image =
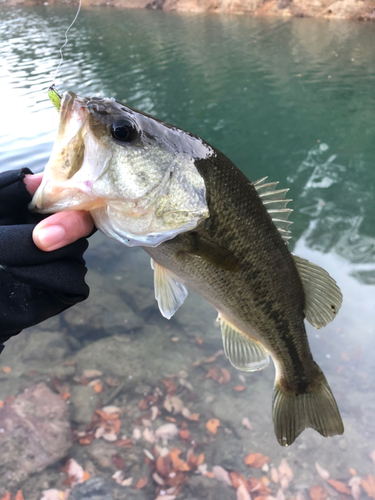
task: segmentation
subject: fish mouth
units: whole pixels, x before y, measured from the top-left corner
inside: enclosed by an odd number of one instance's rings
[[[45,168],[42,182],[29,205],[30,211],[41,213],[49,213],[64,210],[92,209],[103,205],[105,201],[98,199],[93,200],[90,195],[93,181],[79,174],[84,161],[85,145],[85,137],[88,131],[87,126],[88,111],[86,107],[88,99],[77,95],[70,91],[63,94],[61,104],[60,119],[57,138],[54,144],[50,158]]]

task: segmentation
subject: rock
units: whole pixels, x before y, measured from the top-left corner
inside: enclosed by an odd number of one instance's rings
[[[40,371],[41,364],[55,365],[57,361],[62,359],[70,351],[64,334],[60,332],[46,331],[34,331],[29,337],[28,343],[24,350],[23,356],[23,360],[27,362],[37,362],[34,367]]]
[[[11,489],[16,487],[30,475],[42,470],[65,457],[71,445],[70,429],[66,404],[60,396],[52,392],[43,382],[27,389],[12,402],[5,405],[0,409],[0,483],[4,489],[0,485],[0,495],[5,493],[5,489]]]
[[[154,293],[153,289],[140,286],[130,282],[125,282],[121,288],[120,292],[127,304],[131,307],[136,311],[142,312],[148,309],[157,309],[157,304]]]
[[[71,394],[70,399],[71,417],[73,422],[77,424],[81,424],[88,425],[91,421],[93,417],[95,409],[97,408],[98,399],[98,395],[95,391],[93,387],[89,386],[78,385],[72,387],[70,392]]]
[[[113,487],[112,483],[100,477],[96,477],[88,480],[81,484],[75,486],[71,492],[69,496],[69,500],[113,500]]]
[[[38,329],[41,330],[45,330],[53,332],[58,331],[60,328],[60,315],[56,315],[38,324]]]
[[[176,348],[176,344],[170,340],[166,332],[161,330],[158,326],[151,326],[147,325],[135,335],[129,336],[113,336],[101,339],[89,344],[78,352],[73,359],[77,362],[76,367],[78,373],[88,367],[98,369],[108,376],[123,380],[130,386],[135,386],[140,380],[144,384],[155,385],[155,377],[162,378],[167,375],[177,373],[181,370],[189,370],[191,362],[201,356],[199,349],[195,346],[191,349],[193,357],[189,357],[181,348]],[[124,392],[129,389],[125,385]]]
[[[201,498],[207,500],[236,500],[236,493],[234,489],[229,487],[225,484],[201,475],[196,476],[192,476],[189,480],[187,484],[186,489],[190,493],[186,496],[186,500],[194,500]]]
[[[117,470],[112,460],[114,455],[118,454],[118,449],[104,440],[100,439],[94,441],[87,449],[87,453],[90,458],[98,467],[102,469],[107,470],[114,472]]]
[[[234,437],[233,435],[228,435],[219,440],[215,440],[213,445],[214,449],[213,456],[213,464],[222,466],[225,470],[241,470],[243,461],[243,457],[242,442]]]
[[[64,319],[69,325],[71,330],[80,337],[90,334],[94,331],[99,331],[102,335],[126,332],[143,326],[143,319],[136,315],[121,297],[119,296],[118,283],[98,273],[91,272],[87,279],[91,289],[91,293],[88,300],[71,308],[64,313]]]

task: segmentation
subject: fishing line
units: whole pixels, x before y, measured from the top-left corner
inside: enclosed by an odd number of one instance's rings
[[[64,49],[68,42],[68,33],[76,21],[78,17],[81,7],[82,0],[79,0],[78,10],[77,11],[75,16],[73,20],[66,30],[65,33],[65,41],[61,47],[60,48],[60,61],[54,75],[52,83],[49,89],[53,89],[55,85],[56,78],[58,74],[60,68],[64,60],[63,55],[63,49]]]

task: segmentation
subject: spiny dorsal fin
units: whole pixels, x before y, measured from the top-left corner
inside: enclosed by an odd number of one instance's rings
[[[161,313],[165,318],[170,319],[176,311],[182,304],[188,295],[188,291],[184,285],[178,281],[176,276],[170,271],[157,263],[151,258],[151,266],[154,271],[154,279],[155,297],[158,303],[159,309]]]
[[[291,238],[289,229],[288,228],[292,222],[288,220],[289,215],[294,210],[286,208],[287,204],[292,200],[284,198],[289,189],[275,190],[278,182],[266,183],[267,176],[261,179],[253,183],[256,190],[276,226],[285,242],[288,244],[288,240]]]
[[[243,371],[257,371],[265,368],[269,363],[269,355],[261,343],[256,340],[249,337],[238,330],[233,326],[219,316],[223,341],[224,351],[231,364],[236,368]]]
[[[294,260],[301,278],[305,294],[305,315],[308,322],[314,327],[318,329],[322,328],[334,319],[340,309],[342,301],[342,294],[334,279],[322,268],[300,257],[293,255]]]

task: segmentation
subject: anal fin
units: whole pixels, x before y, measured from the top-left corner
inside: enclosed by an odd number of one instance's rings
[[[159,309],[161,313],[165,318],[170,319],[185,300],[188,294],[186,287],[180,282],[178,280],[175,274],[157,263],[151,258],[151,266],[154,271],[154,279],[155,297],[158,303]]]
[[[298,270],[302,282],[305,295],[305,315],[308,322],[314,327],[318,329],[322,328],[333,320],[337,314],[341,306],[342,300],[342,295],[340,289],[332,277],[325,270],[314,264],[300,257],[293,255],[293,258]]]
[[[224,319],[225,318],[220,317],[221,329],[223,340],[224,351],[231,364],[237,369],[248,372],[261,370],[268,366],[269,362],[269,355],[268,353],[260,342],[242,333]]]

